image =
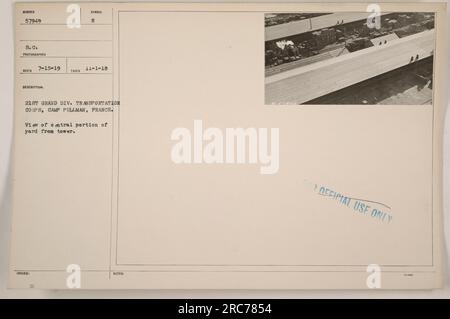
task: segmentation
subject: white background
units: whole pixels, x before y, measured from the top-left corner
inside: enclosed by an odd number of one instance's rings
[[[165,291],[161,290],[119,291],[85,291],[81,290],[71,291],[11,290],[6,288],[8,272],[11,216],[11,204],[10,200],[11,190],[11,177],[10,172],[13,123],[13,94],[14,72],[13,21],[13,0],[2,0],[0,4],[0,95],[0,230],[0,298],[450,298],[450,281],[448,260],[450,243],[450,113],[446,112],[444,138],[444,198],[444,222],[445,234],[444,269],[445,285],[444,289],[429,291],[385,291],[379,290],[359,291],[266,291],[234,290],[230,291],[212,290],[201,290]],[[268,1],[261,0],[253,2],[275,2],[275,0]],[[449,74],[450,67],[446,64],[447,74]],[[319,1],[309,0],[303,2],[321,2]],[[194,2],[207,2],[201,0],[197,0]],[[219,2],[233,2],[223,0]],[[342,0],[338,2],[350,2]],[[282,2],[293,2],[285,0]]]

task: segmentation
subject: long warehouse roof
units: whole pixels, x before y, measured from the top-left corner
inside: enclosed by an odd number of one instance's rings
[[[270,41],[317,30],[337,25],[338,20],[340,24],[344,20],[344,24],[361,20],[366,20],[369,16],[370,13],[364,12],[343,12],[328,14],[308,19],[301,20],[270,26],[265,28],[265,41]]]
[[[434,30],[428,30],[381,45],[372,47],[298,68],[267,77],[265,81],[266,104],[301,104],[319,97],[344,88],[409,64],[412,56],[415,60],[418,54],[419,60],[433,55],[434,47]]]

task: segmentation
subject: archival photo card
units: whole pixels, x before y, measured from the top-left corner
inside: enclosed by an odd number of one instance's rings
[[[444,286],[443,207],[443,137],[446,100],[447,10],[446,3],[384,3],[374,6],[363,3],[132,3],[124,2],[38,3],[17,3],[15,9],[15,78],[11,245],[8,277],[10,288],[103,290],[108,289],[240,290],[339,289],[432,289]]]

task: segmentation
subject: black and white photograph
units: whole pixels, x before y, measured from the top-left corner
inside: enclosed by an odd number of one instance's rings
[[[376,104],[393,105],[432,105],[433,85],[433,56],[435,48],[434,13],[422,12],[370,13],[366,12],[340,12],[336,13],[265,13],[265,104],[270,105],[298,105],[303,104],[326,105],[372,105]]]

